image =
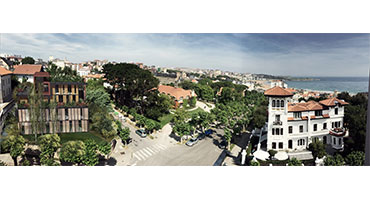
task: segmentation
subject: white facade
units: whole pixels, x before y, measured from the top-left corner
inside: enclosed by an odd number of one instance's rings
[[[305,150],[312,141],[316,139],[323,141],[324,144],[330,144],[334,149],[342,150],[344,146],[343,141],[343,137],[348,132],[343,128],[344,108],[345,107],[338,103],[334,106],[323,106],[323,110],[305,110],[297,112],[289,111],[288,102],[292,101],[291,96],[287,97],[270,96],[269,99],[267,132],[267,150],[286,151],[296,151]],[[329,134],[330,131],[333,134]]]

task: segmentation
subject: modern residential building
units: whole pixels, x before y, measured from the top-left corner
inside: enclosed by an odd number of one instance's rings
[[[55,131],[59,133],[78,132],[88,132],[88,107],[85,103],[86,87],[86,82],[51,82],[49,73],[45,72],[37,72],[34,76],[34,85],[36,89],[42,89],[43,103],[44,106],[43,111],[43,117],[45,125],[44,133],[52,133]],[[30,99],[31,88],[26,88],[23,90],[18,92],[18,109],[17,111],[19,123],[23,134],[32,134],[30,114]],[[51,104],[56,102],[57,103],[55,107],[51,106]]]
[[[195,97],[197,96],[194,91],[191,90],[187,90],[180,88],[169,86],[163,85],[159,85],[158,88],[157,88],[160,93],[169,95],[173,99],[175,103],[175,107],[179,107],[183,102],[183,100],[188,99],[192,98],[190,97]]]
[[[0,67],[0,115],[0,134],[1,134],[3,130],[4,124],[5,119],[8,113],[13,107],[14,103],[12,101],[11,79],[11,76],[12,72],[2,67]]]
[[[14,65],[14,69],[13,73],[19,81],[22,82],[24,81],[33,83],[34,79],[34,74],[37,72],[41,72],[43,71],[43,67],[42,65],[38,65],[27,64],[23,65]]]
[[[281,87],[277,86],[265,91],[265,96],[267,96],[269,100],[268,113],[268,121],[266,129],[267,131],[267,136],[265,136],[267,150],[288,151],[288,152],[305,150],[312,141],[317,140],[321,140],[325,144],[329,144],[333,148],[339,150],[343,150],[344,145],[343,141],[343,137],[347,136],[348,130],[344,126],[343,117],[344,119],[344,106],[349,104],[346,102],[336,98],[330,98],[319,102],[313,101],[302,103],[292,103],[292,99],[293,93]],[[262,138],[261,143],[264,142]]]

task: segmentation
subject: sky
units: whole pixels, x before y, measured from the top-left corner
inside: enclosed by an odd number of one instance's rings
[[[21,34],[1,33],[0,38],[0,53],[15,54],[48,60],[49,56],[56,58],[66,59],[73,62],[80,62],[98,59],[120,62],[141,62],[147,65],[153,65],[163,67],[184,67],[193,68],[216,69],[227,71],[255,73],[290,76],[367,76],[370,65],[370,34],[171,34],[148,34],[144,33],[138,34],[88,34],[84,33],[78,34]]]

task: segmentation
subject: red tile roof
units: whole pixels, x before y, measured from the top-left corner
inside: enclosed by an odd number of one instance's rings
[[[0,75],[2,76],[12,74],[12,72],[2,67],[0,67]]]
[[[278,86],[271,88],[265,91],[264,94],[264,95],[269,96],[293,96],[293,93],[290,92],[285,89]]]
[[[331,98],[320,101],[320,103],[324,105],[329,107],[334,106],[338,103],[338,104],[342,105],[346,105],[350,104],[342,100],[338,99],[334,97],[335,98]]]
[[[329,114],[323,114],[323,117],[326,118],[330,118]]]
[[[295,119],[292,117],[288,117],[288,121],[291,121]]]
[[[313,101],[307,101],[309,102],[301,103],[289,103],[288,106],[288,111],[291,112],[311,111],[316,110],[323,110],[324,108],[320,103]]]
[[[187,96],[189,96],[189,98],[193,96],[196,96],[196,94],[192,95],[192,91],[190,90],[185,90],[181,88],[178,88],[170,86],[163,85],[159,85],[158,88],[157,88],[160,93],[164,93],[173,97],[175,97],[176,100],[180,100],[181,98],[186,99]]]
[[[24,75],[24,74],[28,75],[32,75],[37,72],[40,72],[42,68],[42,65],[34,65],[30,64],[26,64],[24,65],[15,65],[14,68],[13,74],[20,74]]]

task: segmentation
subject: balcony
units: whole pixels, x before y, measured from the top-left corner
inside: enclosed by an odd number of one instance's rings
[[[273,125],[282,125],[282,121],[275,121],[274,120]]]
[[[333,128],[329,130],[329,134],[334,136],[341,137],[345,136],[347,132],[348,131],[344,128]]]

